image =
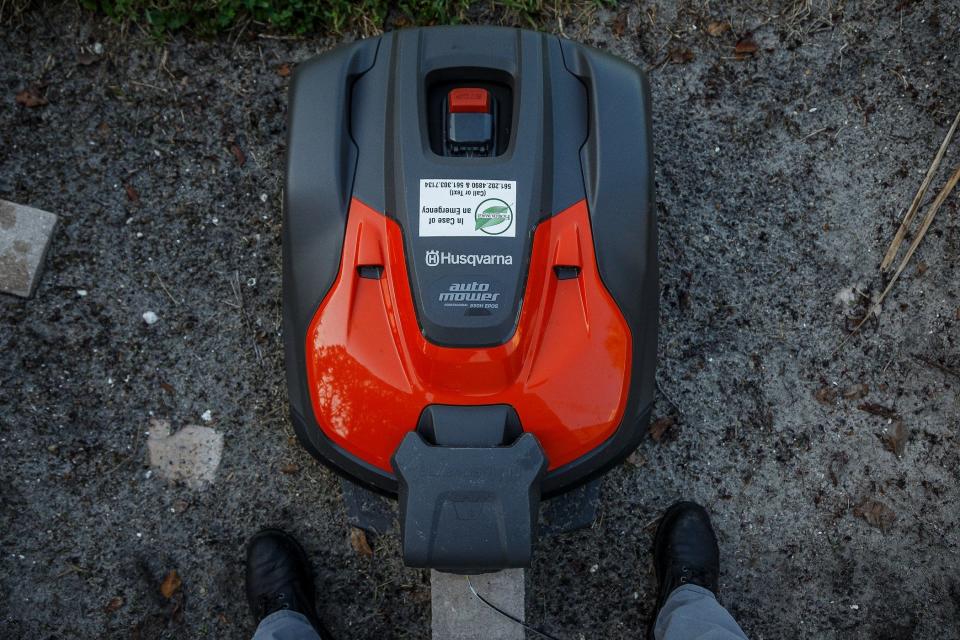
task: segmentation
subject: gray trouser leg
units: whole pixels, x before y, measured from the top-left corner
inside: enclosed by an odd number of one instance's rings
[[[260,623],[254,635],[253,640],[320,640],[320,636],[304,615],[288,610],[280,610],[265,617]]]
[[[718,602],[713,593],[707,589],[694,585],[684,585],[674,590],[668,597],[656,620],[654,634],[656,640],[747,640],[746,636],[732,617]]]

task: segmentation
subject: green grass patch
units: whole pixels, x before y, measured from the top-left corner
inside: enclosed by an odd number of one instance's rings
[[[339,35],[346,31],[357,31],[365,35],[391,27],[470,23],[474,18],[507,17],[512,23],[535,27],[548,17],[552,18],[573,4],[613,5],[615,0],[589,0],[578,3],[562,0],[547,3],[543,0],[508,0],[503,2],[460,0],[359,0],[355,1],[339,0],[80,0],[80,4],[86,9],[108,16],[116,21],[138,24],[159,37],[185,30],[200,35],[213,35],[242,28],[292,35],[321,33]]]

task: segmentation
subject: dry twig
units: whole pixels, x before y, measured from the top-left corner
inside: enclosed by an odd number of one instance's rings
[[[940,207],[953,190],[960,178],[960,166],[958,166],[936,198],[930,206],[918,232],[911,244],[907,252],[887,286],[875,304],[875,306],[881,304],[907,265],[909,261],[924,237]]]
[[[917,234],[913,240],[907,252],[885,289],[845,340],[837,347],[837,351],[845,345],[849,338],[856,334],[863,325],[878,309],[895,284],[912,257],[930,227],[937,212],[954,188],[960,179],[960,166],[958,166],[930,206]]]
[[[916,360],[940,371],[960,379],[960,372],[950,368],[935,361],[919,355],[912,355]]]
[[[960,122],[960,110],[956,116],[929,168],[924,180],[914,198],[902,222],[881,263],[880,270],[886,272],[895,258],[904,238],[918,211],[922,200],[937,170],[949,144]]]

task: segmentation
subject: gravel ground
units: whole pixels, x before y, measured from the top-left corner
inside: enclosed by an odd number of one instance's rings
[[[528,617],[564,638],[638,638],[652,612],[655,587],[648,551],[657,513],[680,496],[704,502],[713,514],[724,554],[723,599],[752,638],[960,638],[960,456],[958,452],[960,199],[948,200],[882,311],[838,352],[847,330],[884,285],[876,267],[960,102],[960,8],[956,2],[782,4],[667,2],[658,0],[607,12],[575,9],[545,25],[649,67],[653,90],[662,273],[659,424],[667,429],[606,478],[600,517],[594,528],[541,542],[530,577]],[[55,212],[62,217],[35,300],[0,298],[0,633],[4,638],[247,638],[253,630],[242,592],[244,542],[260,525],[282,525],[304,539],[322,583],[322,613],[339,638],[428,638],[429,578],[402,566],[395,534],[374,538],[372,559],[353,550],[337,480],[296,445],[286,411],[280,328],[280,207],[287,82],[285,68],[335,44],[329,40],[276,40],[243,34],[211,42],[177,38],[163,45],[58,5],[35,10],[2,27],[0,54],[0,197]],[[212,427],[225,436],[217,480],[205,490],[167,483],[146,464],[150,419]],[[34,109],[15,103],[14,95],[33,85],[49,104]],[[172,569],[182,578],[182,589],[166,600],[158,587]],[[943,164],[957,165],[956,145]]]

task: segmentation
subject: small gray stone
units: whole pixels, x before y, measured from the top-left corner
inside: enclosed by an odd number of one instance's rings
[[[182,482],[192,489],[202,489],[213,482],[222,457],[224,439],[222,434],[209,427],[188,425],[171,435],[169,422],[155,419],[150,421],[148,443],[149,458],[150,466],[162,477],[171,482]]]
[[[2,200],[0,200],[0,291],[28,298],[33,295],[58,216],[48,212]]]

